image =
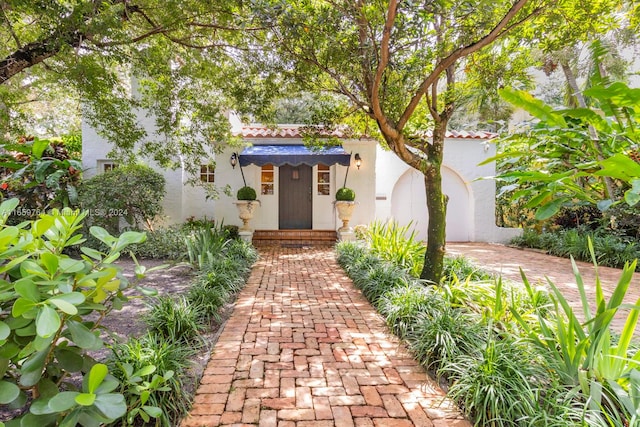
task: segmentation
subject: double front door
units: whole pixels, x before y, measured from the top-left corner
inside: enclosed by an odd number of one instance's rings
[[[279,229],[283,230],[288,229],[312,229],[312,167],[307,165],[292,166],[290,165],[279,166]]]

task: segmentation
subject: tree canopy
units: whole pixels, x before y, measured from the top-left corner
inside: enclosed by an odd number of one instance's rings
[[[76,109],[81,105],[83,118],[120,149],[129,154],[139,142],[144,141],[138,148],[165,164],[180,160],[178,156],[200,156],[216,149],[216,144],[229,139],[228,109],[259,114],[270,109],[271,94],[277,93],[275,82],[260,76],[250,59],[257,54],[245,40],[245,34],[261,29],[252,25],[251,18],[240,14],[239,5],[232,1],[219,2],[196,0],[141,0],[137,1],[53,0],[13,0],[2,2],[0,28],[0,125],[11,137],[29,131],[29,104],[51,100],[51,95],[77,99]],[[154,122],[158,135],[148,135],[139,122],[145,116],[145,110]],[[138,97],[132,96],[131,80],[138,85]]]

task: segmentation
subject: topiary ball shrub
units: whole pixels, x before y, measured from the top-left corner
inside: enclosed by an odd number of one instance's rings
[[[349,188],[343,187],[336,192],[336,200],[339,201],[354,201],[355,199],[355,191]]]
[[[237,199],[240,200],[256,200],[257,196],[256,191],[252,188],[248,186],[243,186],[245,187],[240,188],[237,193]]]

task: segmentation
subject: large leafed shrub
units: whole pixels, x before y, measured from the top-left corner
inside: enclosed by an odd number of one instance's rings
[[[165,181],[164,176],[147,166],[137,164],[120,166],[104,173],[95,176],[83,182],[79,193],[82,209],[88,212],[87,222],[91,225],[98,225],[113,233],[118,233],[122,225],[136,229],[153,229],[152,221],[162,214],[162,200],[165,194]]]

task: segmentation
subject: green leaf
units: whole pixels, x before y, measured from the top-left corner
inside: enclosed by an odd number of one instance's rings
[[[111,246],[113,242],[117,241],[117,239],[109,234],[104,228],[96,226],[92,226],[91,228],[90,226],[90,234],[97,238],[99,240],[106,244],[110,247]]]
[[[64,412],[76,406],[77,404],[75,398],[81,393],[70,391],[66,391],[58,394],[50,399],[48,404],[49,408],[50,408],[56,412]]]
[[[637,163],[629,157],[623,154],[617,153],[607,159],[600,161],[599,163],[602,168],[601,170],[595,172],[594,174],[600,176],[606,176],[630,182],[635,178],[640,178],[640,164]]]
[[[44,377],[37,385],[40,397],[45,398],[50,398],[58,394],[59,392],[58,386],[50,379]]]
[[[59,294],[54,297],[55,299],[67,301],[65,302],[75,305],[79,305],[85,302],[87,300],[86,299],[85,295],[79,292],[68,292],[70,293]]]
[[[99,394],[104,394],[109,393],[113,391],[118,388],[120,384],[118,380],[117,380],[112,376],[107,376],[107,377],[96,391],[96,394],[101,395]]]
[[[15,282],[15,291],[22,297],[35,303],[40,302],[41,298],[40,293],[37,286],[31,279],[27,277],[19,280]]]
[[[11,330],[9,326],[5,323],[1,321],[0,322],[0,340],[4,340],[8,338],[11,332]]]
[[[88,389],[89,393],[95,393],[96,389],[98,388],[105,378],[108,373],[108,367],[104,364],[99,363],[94,365],[89,373],[88,384]]]
[[[537,209],[535,216],[536,220],[541,221],[545,220],[551,217],[556,214],[563,205],[567,199],[563,198],[558,198],[544,205]]]
[[[76,408],[76,409],[70,412],[60,423],[58,427],[76,427],[78,424],[81,413],[80,408]]]
[[[41,351],[48,350],[50,347],[52,343],[55,336],[53,335],[45,339],[39,336],[35,337],[32,343],[35,350],[36,351]]]
[[[102,340],[98,337],[84,325],[74,320],[70,320],[66,323],[72,338],[73,342],[80,347],[84,349],[96,350],[102,348]]]
[[[62,348],[56,348],[55,353],[56,357],[59,362],[61,367],[65,370],[69,372],[79,372],[82,370],[84,363],[84,358],[79,354],[77,352],[70,349]]]
[[[639,201],[640,203],[640,194],[629,191],[627,191],[624,196],[625,202],[630,206],[635,206]]]
[[[154,406],[142,406],[142,409],[150,416],[154,418],[156,418],[161,417],[163,412],[161,408]]]
[[[7,227],[7,228],[0,230],[0,248],[6,248],[19,234],[18,228],[14,227]]]
[[[49,279],[49,275],[40,265],[35,262],[31,260],[25,260],[20,267],[23,276],[28,276],[30,273],[44,279]]]
[[[40,161],[35,163],[35,169],[34,174],[37,182],[42,182],[46,179],[49,174],[49,167],[55,162],[52,160],[46,160]]]
[[[8,404],[12,402],[19,396],[20,392],[20,388],[15,384],[5,381],[0,381],[0,404]]]
[[[95,402],[95,406],[101,411],[103,415],[107,417],[112,419],[116,419],[122,417],[126,412],[127,408],[124,397],[123,395],[114,393],[108,393],[110,394],[98,395]]]
[[[51,398],[46,398],[42,397],[42,398],[37,399],[30,405],[29,411],[34,415],[39,415],[50,414],[56,412],[50,408],[48,404]]]
[[[39,219],[34,222],[31,229],[35,237],[39,237],[45,234],[54,224],[54,220],[51,216],[46,216]]]
[[[61,325],[61,320],[58,314],[54,309],[47,305],[43,305],[39,310],[36,319],[36,332],[39,337],[47,338],[53,335],[57,332]]]
[[[604,212],[610,208],[613,204],[614,203],[613,200],[609,199],[605,199],[598,202],[597,205],[598,209],[602,212]]]
[[[36,158],[38,159],[42,158],[42,156],[45,150],[49,147],[50,143],[51,142],[45,139],[35,139],[33,142],[31,154]]]
[[[553,108],[546,104],[542,101],[535,98],[526,91],[516,90],[510,88],[498,89],[498,92],[503,99],[512,104],[523,109],[535,117],[551,126],[565,127],[566,123],[563,117],[559,114],[553,111]]]
[[[57,272],[59,260],[58,262],[58,256],[52,253],[48,252],[44,252],[41,256],[41,261],[51,276],[52,276]]]
[[[81,393],[75,397],[75,402],[82,406],[92,406],[94,403],[96,399],[96,394],[92,393]]]
[[[142,368],[138,370],[135,374],[132,375],[137,376],[146,376],[151,374],[155,372],[157,368],[156,367],[155,365],[147,365]]]
[[[626,191],[624,197],[626,202],[629,206],[633,206],[640,202],[640,179],[633,179],[631,182],[632,188]]]
[[[20,421],[20,427],[46,426],[54,426],[57,422],[57,414],[52,413],[43,415],[35,415],[28,413],[22,417]],[[15,427],[13,424],[7,427]]]
[[[143,243],[146,239],[146,233],[135,232],[131,231],[128,231],[121,234],[117,240],[117,243],[115,247],[115,251],[119,252],[126,247],[132,244]]]
[[[85,270],[85,264],[83,261],[70,258],[61,258],[60,261],[59,269],[63,272],[68,274],[75,273]]]
[[[582,119],[588,123],[592,125],[599,131],[610,131],[610,126],[606,119],[601,116],[594,111],[588,108],[579,108],[575,109],[562,110],[558,112],[570,117]]]
[[[14,303],[12,310],[12,317],[19,317],[35,307],[37,306],[33,301],[23,298],[18,298]]]
[[[41,351],[31,355],[23,364],[20,370],[21,374],[19,382],[21,386],[29,387],[33,386],[39,382],[43,372],[48,351]]]
[[[46,301],[54,305],[63,312],[70,315],[74,315],[78,313],[77,307],[65,300],[60,298],[50,298],[50,299]]]
[[[15,210],[19,204],[19,199],[15,198],[14,198],[7,200],[3,201],[0,205],[0,217],[8,216],[11,212]]]
[[[83,253],[91,258],[96,259],[94,260],[100,261],[102,260],[103,254],[99,251],[91,248],[85,247],[81,247],[80,249],[82,253]]]
[[[157,418],[162,416],[162,409],[161,409],[156,406],[143,406],[142,409],[148,414],[154,418]]]

